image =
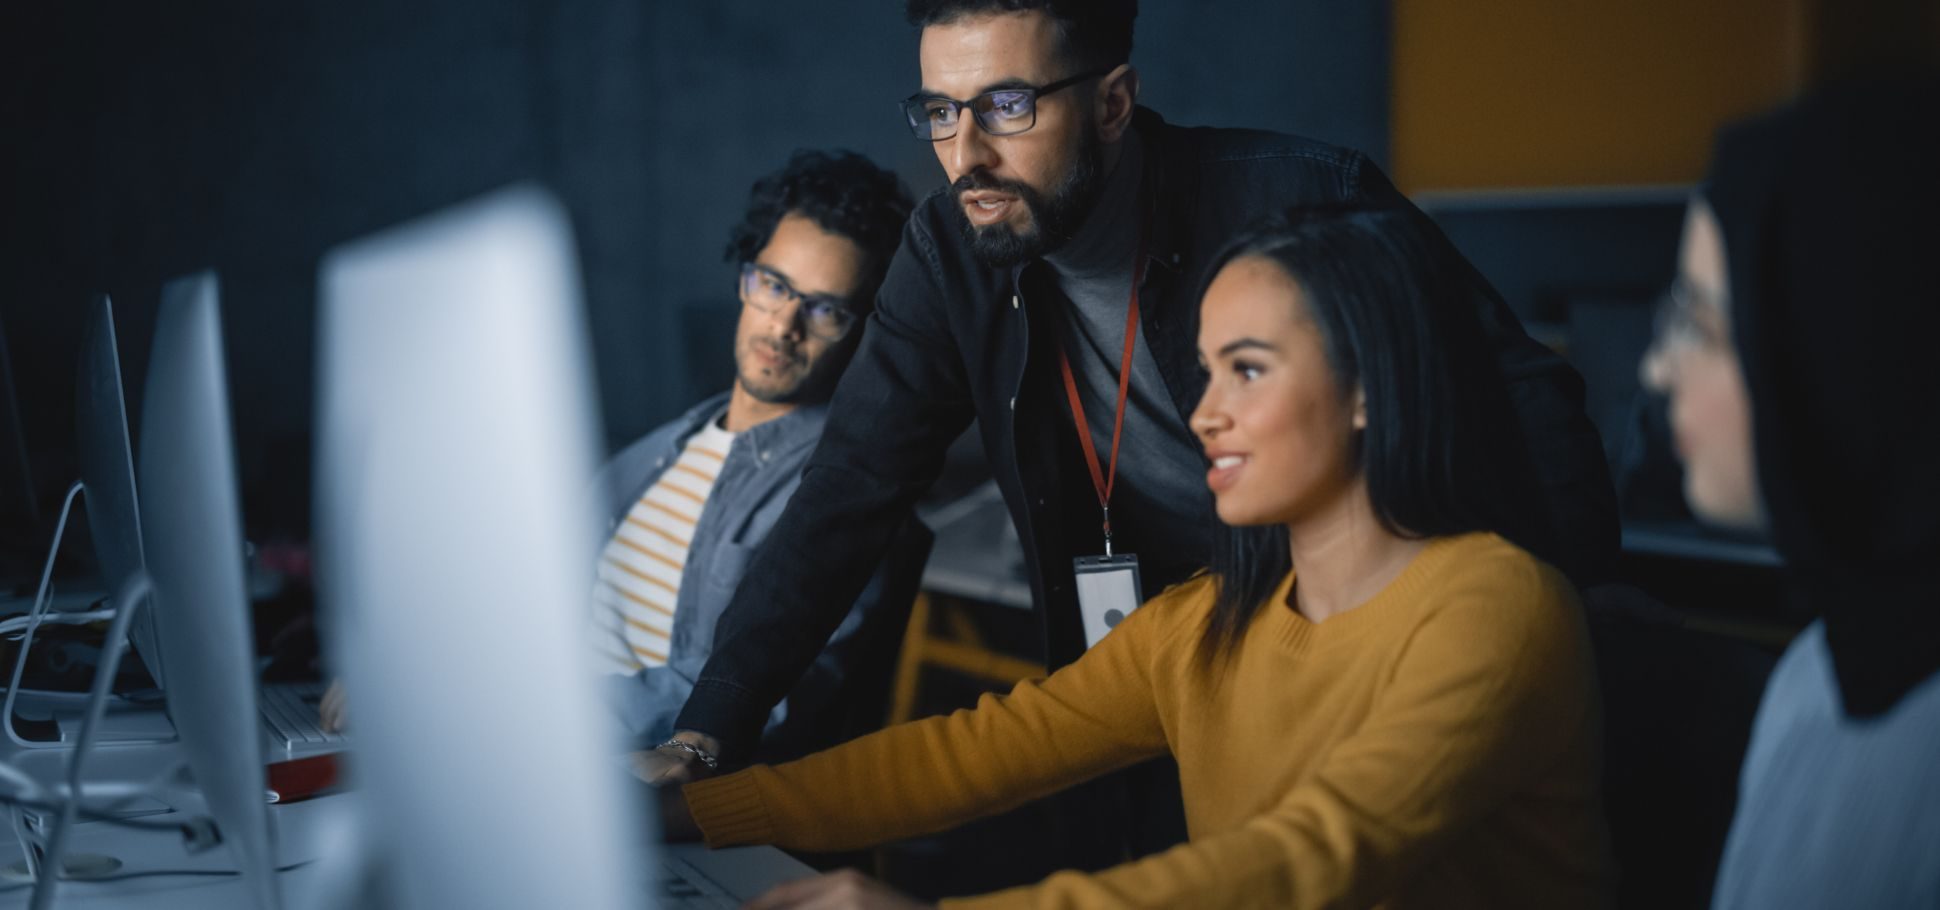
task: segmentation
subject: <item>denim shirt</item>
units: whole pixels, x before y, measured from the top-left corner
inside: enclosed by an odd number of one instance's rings
[[[716,623],[738,587],[753,551],[761,544],[800,482],[801,472],[820,435],[826,418],[826,405],[805,406],[736,434],[693,533],[676,602],[668,663],[626,676],[614,676],[606,692],[628,734],[647,744],[663,741],[673,733],[674,720],[712,650]],[[617,529],[637,500],[676,461],[688,439],[723,412],[730,396],[725,392],[709,398],[620,451],[598,472],[594,490],[608,508],[605,540]],[[872,584],[855,603],[800,685],[768,714],[763,738],[773,738],[793,711],[802,724],[788,724],[790,732],[811,724],[839,687],[857,633],[877,610],[877,584]]]

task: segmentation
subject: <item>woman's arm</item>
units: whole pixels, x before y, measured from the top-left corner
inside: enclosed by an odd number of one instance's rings
[[[1390,897],[1449,843],[1573,748],[1593,748],[1596,719],[1589,652],[1578,609],[1567,594],[1534,610],[1502,608],[1486,601],[1451,605],[1417,627],[1389,685],[1358,732],[1334,748],[1315,771],[1246,824],[1098,874],[1060,873],[1039,884],[963,901],[969,907],[1309,907],[1370,906]],[[1594,870],[1601,857],[1580,856],[1583,869]]]
[[[1007,696],[985,695],[976,707],[893,727],[776,768],[759,766],[740,773],[686,786],[685,799],[711,847],[761,842],[814,851],[850,850],[939,830],[1008,809],[1098,775],[1165,752],[1166,744],[1151,686],[1152,655],[1169,646],[1177,622],[1167,614],[1194,613],[1168,593],[1134,613],[1079,660],[1044,679],[1023,681]]]

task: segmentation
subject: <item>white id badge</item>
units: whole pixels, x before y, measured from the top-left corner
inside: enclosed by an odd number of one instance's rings
[[[1109,556],[1086,556],[1074,558],[1073,564],[1079,608],[1083,620],[1087,649],[1095,645],[1113,628],[1142,603],[1137,558],[1133,553]]]

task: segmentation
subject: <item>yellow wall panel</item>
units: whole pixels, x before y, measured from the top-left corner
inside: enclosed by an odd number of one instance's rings
[[[1683,183],[1701,178],[1717,126],[1790,97],[1802,82],[1804,0],[1623,0],[1597,3],[1559,0],[1393,0],[1392,172],[1407,191],[1496,188]]]

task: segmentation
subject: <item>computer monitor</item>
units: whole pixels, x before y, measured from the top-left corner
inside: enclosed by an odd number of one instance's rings
[[[112,595],[144,566],[140,514],[112,305],[107,295],[97,295],[91,305],[77,381],[77,447],[89,530],[99,565],[103,590]],[[159,681],[163,670],[152,611],[142,611],[132,625],[135,648],[152,675]]]
[[[77,378],[77,446],[90,532],[100,564],[103,587],[110,592],[118,591],[143,564],[133,462],[111,302],[104,294],[92,300]]]
[[[279,907],[267,803],[261,729],[257,709],[251,625],[244,585],[244,554],[218,310],[218,284],[212,272],[176,280],[164,288],[146,383],[139,467],[144,512],[141,538],[153,587],[150,604],[160,653],[168,670],[163,693],[188,766],[257,906],[265,910]]]
[[[347,686],[356,729],[356,774],[369,854],[386,864],[379,878],[395,906],[486,908],[641,906],[656,867],[619,756],[622,744],[602,715],[587,647],[587,610],[597,534],[586,483],[593,465],[593,408],[575,260],[565,216],[549,195],[516,187],[342,247],[329,254],[320,273],[316,498],[318,583],[331,659]]]
[[[111,597],[144,567],[140,513],[112,304],[106,295],[97,295],[90,303],[76,374],[76,448],[80,470],[81,499],[99,569],[102,590]],[[61,740],[26,739],[16,728],[13,711],[27,655],[24,650],[16,655],[9,690],[4,700],[5,732],[18,749],[65,749],[67,744]],[[162,663],[153,612],[143,611],[137,614],[130,635],[147,668],[159,681]],[[134,742],[154,742],[153,738],[143,737]]]

